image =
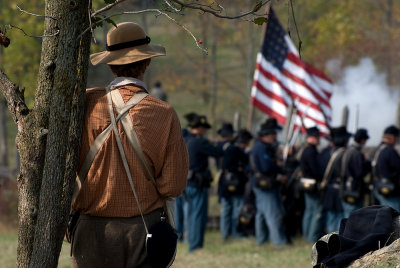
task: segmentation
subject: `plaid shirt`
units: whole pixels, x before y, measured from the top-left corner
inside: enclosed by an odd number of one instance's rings
[[[151,96],[147,96],[139,104],[129,111],[133,124],[145,156],[155,177],[158,190],[163,196],[174,197],[179,196],[186,186],[188,166],[188,153],[183,139],[179,120],[175,111],[170,105]],[[73,209],[82,211],[80,213],[104,217],[130,217],[140,215],[137,204],[126,174],[113,131],[95,157],[86,179],[73,205]],[[80,168],[94,140],[111,122],[109,114],[105,88],[87,89],[85,109],[85,117],[79,167]],[[123,130],[122,124],[118,122],[118,128],[141,207],[144,215],[164,205],[159,197],[152,183],[146,178],[139,161]],[[136,93],[144,89],[130,84],[118,87],[125,103]]]

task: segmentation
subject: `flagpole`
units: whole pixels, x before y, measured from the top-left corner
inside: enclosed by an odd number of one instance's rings
[[[252,103],[252,98],[250,95],[249,112],[247,124],[247,130],[252,133],[252,129],[254,114],[255,111],[254,106]],[[264,41],[265,35],[267,28],[268,22],[263,24],[262,34],[260,42],[260,46],[262,45]],[[267,18],[268,18],[270,7],[271,9],[271,2],[269,2],[265,7],[265,11]],[[251,82],[250,89],[251,91],[252,85],[252,84]],[[250,57],[253,57],[253,55],[250,55]]]

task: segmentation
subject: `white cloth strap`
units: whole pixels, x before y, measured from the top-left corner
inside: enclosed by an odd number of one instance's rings
[[[147,235],[149,235],[149,233],[147,225],[144,219],[143,213],[140,204],[135,188],[129,167],[125,154],[122,143],[120,138],[118,129],[114,115],[114,112],[112,103],[112,98],[110,90],[110,86],[106,88],[107,93],[107,97],[111,122],[117,144],[123,163],[126,173],[128,177],[131,188],[133,193],[140,213],[145,229]],[[143,98],[148,95],[146,92],[145,94],[141,94]],[[126,118],[126,116],[125,116],[120,119]],[[134,94],[136,95],[134,96],[138,95],[140,94]],[[117,91],[119,90],[115,90],[113,91]]]
[[[144,170],[147,179],[151,181],[157,189],[155,181],[147,161],[144,155],[138,138],[131,119],[130,117],[124,117],[120,119],[128,139],[139,159]],[[112,99],[116,107],[118,113],[122,112],[125,106],[125,104],[119,91],[117,90],[112,90],[111,93]],[[148,93],[143,93],[146,94]]]
[[[146,177],[154,186],[156,191],[159,196],[163,201],[164,205],[164,211],[167,215],[168,222],[175,228],[174,217],[174,201],[172,198],[164,196],[159,192],[155,179],[154,172],[152,172],[144,154],[141,148],[140,142],[138,138],[134,127],[131,118],[127,116],[120,119],[128,139],[139,159],[143,169]],[[118,90],[112,90],[111,93],[112,100],[116,106],[117,111],[121,111],[125,105],[121,95]]]

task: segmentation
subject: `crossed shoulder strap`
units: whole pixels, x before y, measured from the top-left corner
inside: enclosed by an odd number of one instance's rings
[[[72,204],[76,199],[78,194],[87,176],[89,170],[96,155],[110,134],[113,129],[112,124],[108,125],[99,136],[97,136],[89,150],[89,151],[82,165],[76,180],[74,191],[72,199]],[[139,92],[132,97],[125,105],[120,94],[118,90],[114,90],[111,92],[118,92],[119,96],[120,96],[122,101],[122,105],[119,105],[117,109],[118,114],[115,120],[118,122],[119,120],[126,119],[126,115],[128,114],[129,110],[135,106],[143,99],[149,94],[145,92]],[[111,89],[107,88],[108,92]]]
[[[141,148],[140,142],[135,131],[131,118],[129,116],[125,116],[120,119],[125,133],[139,160],[144,171],[146,177],[153,185],[159,197],[163,200],[164,206],[164,211],[171,226],[175,227],[174,221],[173,208],[174,208],[173,199],[162,195],[158,189],[154,176],[151,171],[148,163]],[[112,105],[114,101],[118,114],[123,112],[126,106],[119,91],[115,90],[111,91],[107,87],[107,96],[112,126],[114,131],[118,147],[129,181],[131,188],[136,200],[148,238],[150,235],[143,214],[135,188],[123,147],[118,131]],[[138,99],[142,99],[149,94],[144,93],[144,97],[137,96]]]

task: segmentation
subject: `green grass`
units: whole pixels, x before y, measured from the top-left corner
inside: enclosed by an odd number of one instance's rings
[[[278,248],[270,243],[261,246],[257,246],[254,238],[246,238],[224,242],[217,230],[210,230],[206,232],[204,248],[189,254],[187,243],[180,243],[178,246],[178,253],[173,267],[178,268],[187,268],[206,267],[210,268],[229,267],[272,267],[287,268],[291,267],[301,268],[310,267],[310,263],[311,245],[306,243],[303,239],[299,238],[294,241],[293,245]],[[17,235],[15,231],[2,231],[0,234],[0,267],[5,268],[15,267],[17,247]],[[64,242],[59,261],[59,267],[70,267],[70,244]]]

